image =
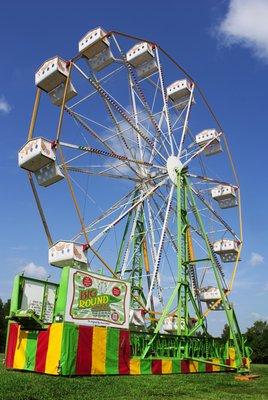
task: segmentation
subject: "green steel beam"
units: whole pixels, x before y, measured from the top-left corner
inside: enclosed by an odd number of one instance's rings
[[[128,216],[126,224],[120,246],[117,259],[115,270],[115,271],[113,272],[118,273],[119,269],[121,265],[123,251],[126,239],[127,233],[129,228],[130,220],[131,222],[132,211],[131,211]],[[135,198],[135,193],[134,196]]]
[[[203,223],[202,219],[198,211],[194,197],[191,187],[187,185],[189,188],[189,192],[191,201],[193,208],[194,213],[202,234],[204,240],[206,245],[207,251],[211,259],[212,268],[214,273],[215,277],[221,296],[222,303],[225,311],[227,319],[232,335],[237,357],[239,361],[241,371],[243,368],[243,361],[242,359],[245,353],[244,345],[243,340],[238,324],[233,310],[229,301],[225,295],[224,289],[223,289],[220,277],[211,248]],[[187,178],[185,178],[185,179],[187,183]]]
[[[154,330],[154,334],[153,336],[146,346],[142,355],[142,359],[144,359],[156,338],[163,324],[164,320],[167,316],[174,300],[178,292],[179,291],[180,291],[181,284],[178,282],[173,291],[169,299],[167,304],[164,309],[160,318]]]
[[[187,198],[188,191],[185,176],[185,171],[177,173],[177,236],[178,250],[177,254],[178,270],[178,281],[163,311],[161,316],[156,325],[153,336],[146,346],[141,357],[145,358],[155,341],[164,321],[167,316],[176,297],[177,297],[177,335],[182,336],[189,337],[189,310],[188,303],[191,302],[196,313],[199,322],[204,331],[207,332],[204,324],[204,320],[200,314],[200,312],[195,300],[191,292],[188,276],[188,248],[186,236],[187,230],[189,226],[187,218],[187,207],[188,203]],[[185,340],[183,351],[186,357],[188,353],[188,344]],[[181,356],[181,345],[178,351]],[[182,329],[182,324],[184,324],[184,329]]]
[[[186,261],[183,263],[187,265],[188,264],[194,264],[200,262],[210,261],[210,258],[201,258],[203,259],[199,259]]]
[[[223,358],[223,352],[227,359],[228,349],[230,342],[220,344],[208,335],[205,323],[206,317],[202,315],[191,290],[189,278],[189,265],[199,262],[210,261],[212,266],[217,284],[221,294],[222,303],[226,313],[232,337],[231,341],[234,345],[238,362],[240,366],[239,370],[245,372],[246,368],[243,367],[242,357],[246,354],[244,343],[236,318],[234,311],[225,294],[221,279],[207,235],[205,231],[204,225],[195,203],[194,194],[188,181],[184,170],[177,172],[177,236],[178,250],[177,254],[178,272],[178,280],[164,309],[161,316],[156,325],[153,334],[137,337],[138,354],[134,355],[143,358],[157,354],[165,354],[168,348],[162,348],[167,339],[170,343],[168,346],[169,352],[181,359],[185,358],[211,364],[205,357],[210,358],[213,354],[213,358]],[[188,197],[192,206],[195,218],[200,228],[201,233],[206,245],[208,257],[203,259],[189,260],[188,243],[186,235],[189,227],[188,218]],[[177,298],[177,336],[161,335],[160,330],[176,298]],[[137,249],[141,248],[142,240],[144,240],[144,227],[141,226],[135,232],[134,242]],[[197,318],[197,321],[192,329],[189,329],[189,305],[191,302]],[[202,340],[193,336],[199,328],[202,328],[206,336]],[[138,255],[137,259],[141,260],[142,250]],[[224,367],[230,367],[224,364],[218,363],[217,365]],[[138,271],[140,271],[140,263],[138,263]],[[171,346],[174,342],[174,348]]]

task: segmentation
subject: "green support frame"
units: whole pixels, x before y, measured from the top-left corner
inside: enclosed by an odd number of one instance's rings
[[[189,359],[202,361],[206,358],[214,356],[225,358],[229,347],[234,347],[238,366],[238,371],[246,373],[247,369],[243,363],[243,359],[248,353],[232,306],[225,292],[218,267],[218,262],[204,228],[203,220],[198,210],[191,185],[188,181],[187,176],[187,168],[177,172],[177,229],[178,235],[177,239],[178,249],[177,257],[178,263],[178,278],[177,283],[164,309],[162,314],[155,327],[153,335],[143,337],[142,342],[139,346],[141,350],[139,354],[142,359],[152,356],[161,352],[161,346],[158,341],[167,341],[166,336],[159,333],[165,319],[170,312],[172,306],[177,297],[177,337],[170,339],[173,343],[173,347],[169,344],[169,348],[175,356],[181,359]],[[227,318],[228,324],[230,328],[230,340],[226,343],[219,342],[208,334],[206,328],[206,316],[200,312],[200,307],[197,301],[194,297],[190,286],[189,273],[189,267],[194,268],[194,264],[204,261],[204,259],[190,260],[187,236],[187,230],[191,228],[188,219],[188,211],[189,205],[193,212],[202,237],[205,243],[208,256],[205,260],[209,260],[221,295],[221,302]],[[196,321],[194,326],[190,327],[189,320],[189,305],[191,304],[196,314]],[[203,331],[203,339],[199,340],[196,336],[197,332],[201,327]]]

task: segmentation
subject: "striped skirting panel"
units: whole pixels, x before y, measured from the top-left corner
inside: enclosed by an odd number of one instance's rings
[[[234,349],[229,349],[229,359],[212,359],[207,363],[196,361],[172,359],[149,359],[131,358],[130,337],[130,331],[104,327],[91,327],[66,323],[54,323],[45,331],[23,331],[18,324],[10,322],[9,326],[5,360],[6,368],[10,369],[34,371],[40,373],[70,376],[81,375],[126,375],[187,373],[228,371],[229,369],[218,364],[225,364],[236,368],[235,354]],[[243,363],[247,364],[249,360],[245,359]]]

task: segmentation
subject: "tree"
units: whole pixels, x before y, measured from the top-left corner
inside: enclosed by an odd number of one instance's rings
[[[0,352],[3,352],[4,348],[5,340],[5,322],[4,307],[3,302],[0,298]]]
[[[221,333],[221,337],[224,341],[228,341],[230,337],[230,328],[228,324],[225,324],[223,330],[222,335]]]
[[[268,363],[268,322],[266,321],[259,320],[254,322],[253,326],[247,329],[246,333],[244,335],[247,341],[246,345],[252,348],[253,352],[251,359],[255,363]]]
[[[10,299],[6,302],[4,303],[0,298],[0,352],[4,352],[5,348],[6,337],[7,333],[7,320],[4,318],[9,315],[10,305]]]

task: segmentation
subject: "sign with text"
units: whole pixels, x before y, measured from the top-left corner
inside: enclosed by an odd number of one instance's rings
[[[45,323],[52,323],[57,289],[57,285],[42,281],[35,280],[28,278],[20,277],[23,281],[23,288],[20,309],[25,311],[30,310],[34,311],[37,316]]]
[[[115,327],[120,328],[129,328],[130,283],[121,280],[103,276],[93,273],[70,269],[67,303],[65,320],[86,325],[98,325]]]

